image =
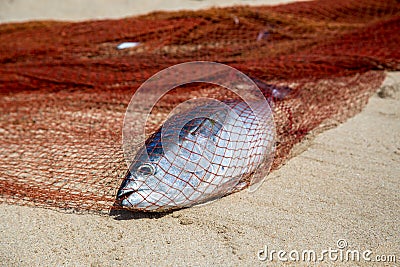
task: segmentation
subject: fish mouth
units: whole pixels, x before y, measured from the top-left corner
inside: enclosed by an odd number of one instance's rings
[[[117,194],[116,200],[123,200],[129,198],[132,194],[137,193],[141,194],[143,192],[151,190],[149,189],[120,189]]]
[[[120,202],[128,198],[129,198],[129,196],[136,192],[140,191],[139,187],[135,181],[136,177],[135,178],[129,170],[128,173],[126,175],[124,180],[117,193],[116,199],[119,203]]]
[[[143,203],[147,201],[145,199],[148,193],[149,189],[123,189],[118,192],[116,199],[116,201],[120,206],[124,207],[131,208],[135,207],[141,203]]]
[[[120,189],[117,194],[116,200],[117,199],[119,201],[125,200],[125,199],[129,198],[130,195],[136,192],[138,192],[138,190],[136,189]]]

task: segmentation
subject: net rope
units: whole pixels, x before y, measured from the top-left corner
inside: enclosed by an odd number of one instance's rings
[[[272,170],[277,169],[291,157],[293,147],[304,139],[308,134],[317,132],[342,122],[359,112],[383,81],[386,72],[400,69],[400,2],[392,0],[373,1],[369,0],[305,2],[276,6],[214,8],[200,11],[158,12],[142,16],[115,20],[86,21],[77,23],[48,21],[4,24],[0,25],[0,152],[0,202],[68,210],[107,213],[113,205],[118,187],[127,169],[121,147],[121,131],[126,108],[136,89],[150,76],[167,67],[183,62],[199,60],[220,62],[236,68],[254,79],[267,97],[269,85],[291,88],[290,93],[282,99],[275,99],[273,109],[277,134],[277,148]],[[230,97],[216,88],[201,86],[171,92],[154,110],[155,117],[148,125],[154,131],[163,121],[172,107],[186,99],[197,97],[209,97],[222,100]],[[122,42],[140,42],[138,47],[119,50],[115,47]],[[144,120],[146,114],[138,114],[138,120]]]

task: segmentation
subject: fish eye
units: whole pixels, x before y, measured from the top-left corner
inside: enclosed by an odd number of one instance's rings
[[[137,170],[138,173],[144,176],[154,175],[155,173],[155,169],[153,165],[149,164],[144,164],[140,166],[139,166]]]

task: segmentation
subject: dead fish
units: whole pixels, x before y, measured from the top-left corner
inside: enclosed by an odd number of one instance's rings
[[[136,154],[124,179],[117,194],[117,203],[128,209],[146,211],[165,211],[187,207],[207,202],[221,197],[236,189],[247,186],[241,179],[256,170],[267,156],[273,152],[275,132],[271,110],[263,105],[252,105],[253,109],[246,103],[242,101],[226,101],[221,104],[210,103],[196,107],[190,110],[173,116],[166,120],[159,130],[152,134]]]

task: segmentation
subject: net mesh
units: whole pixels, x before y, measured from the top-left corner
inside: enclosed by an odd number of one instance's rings
[[[271,170],[279,168],[292,155],[293,147],[311,133],[320,131],[345,120],[360,111],[370,96],[382,82],[385,70],[400,70],[400,34],[400,3],[394,0],[370,1],[351,1],[337,0],[296,3],[272,7],[235,7],[197,11],[163,12],[119,20],[88,21],[76,23],[48,21],[6,24],[0,25],[0,134],[1,138],[0,179],[1,202],[81,211],[108,212],[114,203],[117,190],[127,169],[121,146],[122,125],[126,108],[135,90],[153,74],[174,64],[197,60],[220,62],[236,68],[254,79],[266,96],[270,96],[270,85],[290,88],[290,93],[283,98],[275,97],[273,110],[276,127],[276,154]],[[186,99],[203,96],[221,100],[229,97],[218,89],[207,86],[195,86],[170,93],[154,110],[155,115],[147,127],[152,130],[157,129],[173,106]],[[119,43],[132,41],[141,43],[137,47],[119,50],[115,48]],[[138,114],[138,120],[144,120],[147,114]]]

